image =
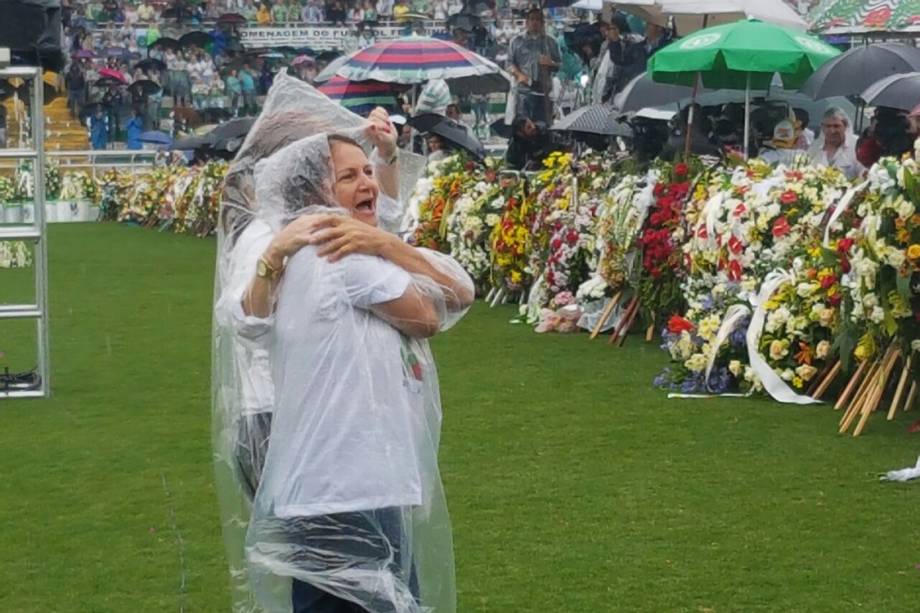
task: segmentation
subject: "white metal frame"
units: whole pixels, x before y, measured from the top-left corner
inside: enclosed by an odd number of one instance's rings
[[[31,112],[32,148],[0,149],[0,160],[11,159],[30,159],[33,163],[34,187],[33,191],[34,217],[32,224],[12,226],[0,225],[0,241],[29,241],[34,243],[33,264],[35,279],[35,304],[0,304],[0,320],[23,319],[32,319],[36,321],[39,386],[35,389],[0,391],[0,398],[50,397],[51,393],[50,380],[48,297],[48,277],[44,181],[45,169],[42,70],[38,67],[0,67],[0,78],[8,79],[16,77],[33,82]]]

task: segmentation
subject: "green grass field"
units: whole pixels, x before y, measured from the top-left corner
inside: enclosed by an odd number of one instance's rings
[[[889,424],[877,415],[860,440],[836,435],[837,415],[828,407],[790,407],[764,401],[669,401],[649,384],[666,355],[633,337],[622,350],[577,336],[540,335],[508,323],[512,309],[477,306],[458,327],[433,343],[440,368],[445,416],[441,466],[454,525],[460,612],[486,612],[739,611],[917,611],[920,606],[920,524],[914,516],[920,495],[917,484],[879,484],[878,472],[914,463],[920,440],[904,433],[909,415]],[[218,612],[230,609],[209,450],[209,348],[214,242],[107,224],[53,226],[50,233],[53,400],[0,402],[0,612]],[[0,321],[0,367],[32,360],[26,329]],[[0,270],[0,295],[22,288],[24,271]]]

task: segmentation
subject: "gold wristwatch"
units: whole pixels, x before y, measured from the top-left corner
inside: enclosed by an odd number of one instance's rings
[[[282,270],[273,268],[263,256],[259,258],[257,263],[256,274],[258,277],[268,279],[274,281],[279,277]]]

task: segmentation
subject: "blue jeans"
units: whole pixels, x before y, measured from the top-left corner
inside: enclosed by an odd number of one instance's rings
[[[313,548],[323,553],[331,567],[343,567],[348,565],[376,567],[388,559],[391,572],[406,582],[412,594],[418,599],[419,588],[414,565],[408,570],[410,577],[405,577],[402,567],[402,552],[398,549],[403,539],[401,509],[390,508],[356,513],[344,513],[293,520],[294,526],[288,526],[286,530],[299,533],[299,539],[302,547]],[[363,607],[328,593],[308,583],[292,578],[292,599],[293,613],[367,613]],[[391,602],[374,601],[374,610],[397,613]],[[374,599],[374,594],[357,594],[367,599]]]

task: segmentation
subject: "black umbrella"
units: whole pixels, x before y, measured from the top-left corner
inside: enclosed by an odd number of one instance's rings
[[[329,63],[337,58],[342,55],[339,51],[333,50],[327,50],[319,53],[316,57],[317,62]]]
[[[576,110],[554,123],[550,129],[557,131],[565,131],[586,133],[610,136],[632,136],[632,131],[628,125],[619,119],[623,116],[622,112],[611,105],[605,104],[599,104],[582,107]]]
[[[232,118],[232,112],[226,108],[212,107],[201,109],[200,113],[203,121],[207,123],[218,123],[226,121]]]
[[[213,138],[215,143],[222,140],[243,137],[248,133],[255,121],[255,118],[244,117],[231,120],[220,124],[213,129],[209,134]]]
[[[180,37],[178,42],[182,47],[193,46],[203,47],[212,42],[212,38],[207,32],[199,31],[193,31],[185,34]]]
[[[502,118],[490,123],[490,129],[491,133],[502,138],[510,139],[512,136],[512,126],[504,122],[506,121]]]
[[[853,96],[859,94],[881,79],[892,75],[920,71],[920,48],[897,43],[880,43],[867,46],[855,47],[824,63],[802,86],[801,91],[814,99],[820,99],[837,96]]]
[[[236,25],[242,25],[247,23],[247,19],[239,13],[226,13],[217,18],[217,24]]]
[[[128,88],[128,90],[131,95],[139,98],[145,96],[154,94],[160,91],[160,86],[154,81],[146,79],[141,79],[132,83]]]
[[[223,69],[227,70],[232,69],[240,69],[244,64],[248,64],[252,65],[258,58],[257,57],[247,53],[236,57],[223,65]]]
[[[622,112],[638,111],[644,108],[653,108],[679,102],[692,96],[693,89],[689,87],[654,82],[647,73],[642,73],[630,81],[613,99],[613,105]],[[698,94],[709,90],[699,89]]]
[[[162,37],[157,39],[154,43],[150,45],[149,49],[153,49],[157,48],[177,50],[180,49],[181,46],[178,40],[168,37]]]
[[[456,146],[466,150],[479,159],[484,158],[486,153],[485,149],[481,142],[473,136],[466,127],[450,119],[440,115],[431,113],[425,113],[409,119],[409,123],[412,127],[421,132],[437,135]]]
[[[204,148],[210,148],[213,144],[213,139],[208,135],[197,135],[178,139],[172,142],[171,149],[175,150],[186,151]]]
[[[135,64],[134,69],[140,69],[147,72],[154,70],[162,72],[168,69],[166,63],[161,60],[154,58],[147,58]]]
[[[911,73],[888,76],[867,88],[860,96],[867,105],[884,106],[904,110],[912,110],[920,98],[920,72],[911,72]]]
[[[94,82],[93,86],[97,87],[101,87],[120,86],[124,85],[122,82],[114,78],[106,76],[99,79]]]
[[[465,13],[458,13],[448,17],[447,22],[448,30],[451,31],[459,29],[464,31],[471,32],[477,27],[481,25],[481,19],[476,15]]]

